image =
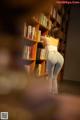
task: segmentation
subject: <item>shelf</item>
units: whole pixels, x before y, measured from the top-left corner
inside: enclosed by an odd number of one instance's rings
[[[28,25],[35,26],[39,24],[39,21],[37,19],[33,18],[32,18],[28,20],[27,23]]]
[[[27,60],[23,60],[24,65],[28,64],[26,65],[28,65],[37,60],[31,59],[25,59]]]
[[[35,44],[36,43],[38,42],[35,40],[30,39],[26,38],[24,38],[25,42],[25,44],[30,46]]]
[[[44,42],[42,41],[31,40],[26,38],[24,38],[25,42],[25,44],[30,46],[31,45],[35,45],[33,44],[38,43],[38,47],[43,48],[45,47]]]
[[[50,16],[50,19],[54,25],[54,23],[59,27],[62,25],[60,24],[59,24],[57,20],[55,19],[57,18],[52,18],[54,17]]]
[[[46,14],[42,13],[36,16],[32,17],[29,18],[27,24],[26,22],[26,26],[27,26],[25,30],[26,30],[25,34],[26,33],[28,34],[30,31],[31,36],[30,37],[31,39],[33,35],[34,37],[35,35],[34,40],[26,38],[24,38],[25,42],[25,51],[24,58],[25,58],[24,62],[25,66],[28,66],[26,67],[30,72],[30,74],[33,70],[36,74],[36,77],[40,78],[41,80],[43,76],[43,79],[48,76],[46,69],[46,63],[47,59],[46,61],[45,41],[42,41],[40,38],[40,36],[51,35],[50,32],[50,30],[52,34],[52,31],[57,38],[57,35],[60,39],[59,44],[60,42],[58,49],[61,53],[62,55],[65,50],[66,49],[62,49],[64,48],[59,46],[61,46],[61,42],[64,42],[65,38],[66,31],[63,31],[64,29],[62,29],[62,24],[65,29],[65,22],[63,25],[63,21],[65,21],[65,19],[68,19],[68,15],[67,18],[65,15],[67,14],[62,15],[64,14],[61,14],[65,12],[64,9],[59,7],[59,9],[55,6],[52,7],[52,11],[51,13],[51,8],[45,13]],[[50,26],[53,29],[49,30]],[[30,30],[28,26],[31,26],[31,28]],[[52,43],[53,44],[57,44],[56,42]],[[33,58],[31,59],[25,59],[27,58]],[[58,28],[57,30],[54,28]],[[35,29],[32,28],[35,27]],[[29,32],[27,33],[28,30]],[[32,35],[31,33],[32,31]],[[28,57],[25,57],[26,56]],[[44,59],[41,59],[42,58]]]
[[[38,48],[45,48],[44,42],[43,41],[39,41],[38,44]]]
[[[33,17],[32,20],[33,20],[35,24],[40,24],[38,20],[37,19]]]
[[[41,60],[36,60],[36,64],[40,64],[45,61],[47,60],[45,59],[39,59]]]
[[[39,77],[44,77],[48,76],[48,73],[45,73],[41,75],[36,76]]]
[[[43,32],[49,31],[49,29],[45,27],[45,26],[40,24],[40,25],[39,29]]]
[[[34,24],[39,24],[40,26],[40,30],[45,31],[49,31],[49,29],[40,23],[37,19],[33,18],[34,23],[33,21]]]
[[[37,41],[39,42],[37,43],[44,44],[44,42],[42,41]]]

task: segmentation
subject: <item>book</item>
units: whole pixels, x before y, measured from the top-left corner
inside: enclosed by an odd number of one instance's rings
[[[38,32],[38,43],[40,41],[41,33],[40,29]]]
[[[53,13],[53,6],[51,6],[50,13],[51,17]]]
[[[61,24],[61,17],[57,12],[57,18],[56,19],[59,24]]]
[[[26,59],[29,59],[29,47],[27,45],[26,50]]]
[[[28,47],[26,46],[24,46],[23,57],[23,58],[25,61],[28,57]]]
[[[38,72],[39,77],[41,75],[41,71],[42,65],[40,64],[39,63]]]
[[[25,22],[24,24],[24,35],[25,39],[27,35],[27,27]]]
[[[32,27],[32,40],[35,40],[35,27]]]
[[[32,47],[31,45],[30,52],[30,59],[35,60],[36,58],[36,46],[34,44]]]
[[[47,25],[49,30],[51,30],[52,25],[52,21],[50,20],[48,20],[48,25]]]
[[[57,12],[55,8],[53,10],[53,16],[52,16],[55,20],[56,18],[56,16]]]
[[[47,28],[47,24],[48,20],[47,17],[43,14],[41,14],[39,18],[39,21],[41,25]]]
[[[46,58],[46,50],[45,49],[41,49],[40,58],[41,60],[45,60]]]
[[[28,26],[27,37],[28,39],[32,39],[32,26],[30,25]]]

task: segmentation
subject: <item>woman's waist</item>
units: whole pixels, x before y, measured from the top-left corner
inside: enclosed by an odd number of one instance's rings
[[[50,51],[57,51],[57,46],[55,46],[49,45],[48,47],[47,45],[47,50]]]

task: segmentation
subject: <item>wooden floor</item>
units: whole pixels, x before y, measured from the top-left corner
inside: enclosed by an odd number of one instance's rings
[[[61,81],[58,83],[59,87],[59,93],[62,94],[67,94],[76,95],[80,95],[80,82],[76,81],[62,80],[64,81]]]

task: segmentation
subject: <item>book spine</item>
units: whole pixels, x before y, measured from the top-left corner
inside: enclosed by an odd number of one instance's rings
[[[56,18],[56,13],[57,15],[56,9],[54,7],[53,14],[53,18]]]
[[[40,59],[44,59],[45,61],[46,57],[46,54],[45,49],[43,49],[41,50]]]
[[[39,64],[39,73],[38,73],[40,77],[41,73],[41,64]]]
[[[52,17],[53,11],[53,6],[51,6],[50,14]]]
[[[38,43],[40,41],[41,33],[40,29],[38,32]]]
[[[29,57],[30,51],[29,50],[29,46],[27,46],[27,58],[29,61]]]
[[[25,22],[24,24],[24,37],[28,36],[27,35],[27,27]]]
[[[51,20],[48,20],[48,29],[51,30],[52,24]]]
[[[30,39],[32,39],[32,26],[29,25],[28,28],[27,38]]]
[[[23,59],[25,59],[26,61],[28,52],[27,46],[25,46],[24,49],[23,55]]]
[[[31,59],[31,47],[27,48],[29,49],[29,59]]]
[[[60,25],[61,23],[61,18],[57,12],[57,21]]]
[[[35,40],[35,27],[33,27],[32,30],[32,40]]]

